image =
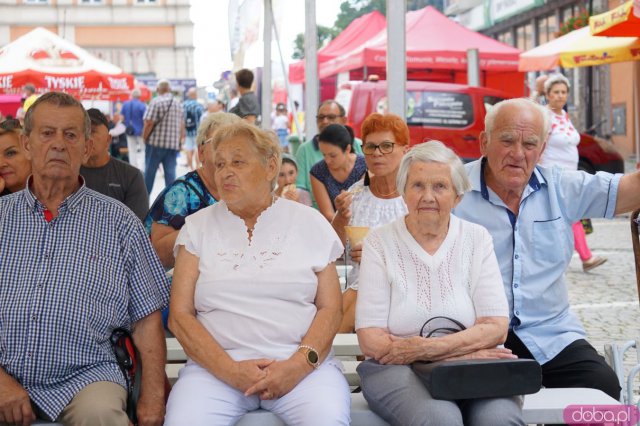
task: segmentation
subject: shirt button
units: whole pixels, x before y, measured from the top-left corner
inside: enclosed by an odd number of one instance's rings
[[[32,315],[31,319],[34,321],[36,321],[36,315]]]
[[[515,311],[515,314],[518,315],[519,315],[519,311]]]
[[[519,259],[519,255],[517,254],[513,257],[515,257],[515,259]]]
[[[32,354],[31,352],[27,352],[26,356],[27,358],[31,358]]]
[[[518,288],[518,284],[516,282],[514,285],[514,288]]]

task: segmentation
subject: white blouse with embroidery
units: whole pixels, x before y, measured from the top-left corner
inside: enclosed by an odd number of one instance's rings
[[[242,360],[260,358],[286,359],[296,350],[314,318],[317,310],[314,303],[318,282],[316,273],[321,271],[342,254],[343,248],[339,238],[324,217],[315,210],[294,201],[279,198],[258,217],[250,243],[244,221],[229,210],[223,200],[188,217],[175,243],[175,252],[182,245],[199,259],[199,277],[197,281],[194,300],[197,318],[234,360]]]
[[[493,249],[492,238],[486,229],[451,215],[449,230],[445,239],[434,255],[430,255],[420,246],[407,229],[404,217],[371,232],[365,241],[361,266],[360,285],[356,307],[356,329],[373,327],[387,329],[392,335],[408,337],[418,335],[424,323],[432,317],[443,316],[455,319],[468,328],[474,324],[477,317],[494,316],[508,317],[508,307],[498,263]]]

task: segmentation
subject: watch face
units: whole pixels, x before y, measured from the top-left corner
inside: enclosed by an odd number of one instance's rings
[[[319,357],[317,352],[312,350],[310,351],[309,352],[307,357],[310,362],[310,363],[315,364],[319,361]]]

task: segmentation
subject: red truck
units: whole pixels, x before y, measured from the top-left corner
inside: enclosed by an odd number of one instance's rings
[[[440,140],[455,151],[465,161],[475,160],[480,156],[479,135],[484,128],[484,120],[487,108],[511,96],[506,93],[483,87],[473,87],[455,84],[415,81],[408,81],[406,85],[407,95],[407,113],[406,120],[410,130],[411,146],[430,140]],[[352,86],[348,106],[348,124],[353,127],[357,137],[361,137],[361,126],[366,116],[373,112],[386,112],[387,81],[357,83]],[[611,143],[597,139],[587,134],[581,134],[581,140],[578,147],[580,159],[579,167],[587,172],[606,171],[614,173],[622,173],[625,169],[623,159]]]

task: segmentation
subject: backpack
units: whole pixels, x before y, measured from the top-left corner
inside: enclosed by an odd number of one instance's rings
[[[193,131],[197,129],[198,121],[198,119],[195,106],[191,105],[186,108],[186,110],[185,127],[187,131]]]

